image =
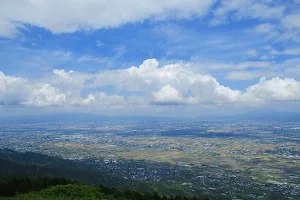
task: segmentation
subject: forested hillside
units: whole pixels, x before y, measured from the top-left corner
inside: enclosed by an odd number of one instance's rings
[[[9,150],[1,150],[0,151],[0,199],[29,199],[37,199],[39,200],[58,199],[124,199],[138,200],[149,199],[209,199],[205,197],[194,198],[175,188],[155,183],[132,180],[127,180],[120,177],[101,173],[88,166],[76,162],[34,153],[21,153]]]
[[[33,179],[27,178],[13,178],[1,177],[0,186],[0,199],[3,200],[5,199],[10,200],[31,200],[35,199],[42,200],[51,200],[55,199],[64,200],[95,200],[99,199],[112,200],[118,199],[119,200],[160,200],[197,200],[197,198],[179,197],[181,196],[172,196],[168,197],[163,195],[159,195],[156,192],[143,194],[139,192],[130,190],[123,190],[123,191],[112,188],[107,187],[100,185],[81,185],[72,181],[67,180],[63,178],[52,178],[48,177]],[[198,198],[200,200],[205,200],[209,198]]]

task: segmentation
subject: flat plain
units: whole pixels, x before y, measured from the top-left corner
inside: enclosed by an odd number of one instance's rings
[[[101,171],[110,174],[119,175],[125,179],[147,181],[176,187],[188,194],[195,195],[201,192],[209,195],[231,199],[270,199],[278,194],[287,199],[296,199],[300,194],[300,122],[276,122],[236,121],[138,121],[123,120],[125,121],[103,121],[92,123],[59,123],[17,124],[1,124],[0,137],[0,148],[7,148],[22,152],[34,152],[90,164]]]

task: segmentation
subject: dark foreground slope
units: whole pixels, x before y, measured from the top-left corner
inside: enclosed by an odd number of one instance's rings
[[[120,191],[137,191],[135,192],[128,192],[138,196],[146,193],[151,196],[151,195],[164,194],[170,197],[173,196],[192,196],[176,188],[149,182],[133,180],[127,180],[123,178],[109,174],[102,173],[87,165],[73,161],[48,156],[29,152],[25,153],[21,153],[6,149],[0,151],[0,196],[6,196],[5,199],[9,196],[14,196],[15,194],[33,192],[29,194],[13,197],[16,199],[68,199],[69,197],[62,197],[58,196],[54,198],[49,193],[50,190],[38,192],[39,190],[53,186],[64,184],[72,184],[69,188],[88,188],[88,191],[94,191],[95,187],[90,185],[98,185],[97,188],[105,188],[109,191],[116,191],[117,194],[124,194]],[[63,186],[59,187],[56,187],[52,190],[65,190]],[[96,198],[87,198],[90,199],[101,199],[102,195]],[[127,199],[144,199],[142,198],[124,198]],[[199,196],[199,199],[205,199],[204,196]],[[118,188],[118,190],[112,189],[110,188]],[[149,199],[155,199],[153,196]],[[112,198],[103,198],[107,200]],[[80,186],[74,184],[81,184]],[[72,199],[72,193],[70,197]],[[119,196],[113,198],[119,198]],[[100,185],[105,185],[106,187]]]
[[[17,197],[6,198],[4,199],[11,200],[25,200],[32,199],[47,200],[51,200],[55,199],[60,200],[90,200],[103,199],[110,200],[123,199],[127,199],[123,197],[115,197],[112,195],[107,195],[102,192],[101,191],[97,186],[77,185],[57,185],[59,186],[54,186],[40,191],[38,192],[31,192],[27,194],[22,194],[15,196]]]
[[[197,198],[190,198],[186,197],[174,196],[169,197],[165,196],[161,196],[156,193],[147,193],[143,194],[139,192],[135,191],[127,190],[122,191],[114,188],[111,188],[100,185],[80,185],[77,183],[61,178],[53,178],[47,177],[34,179],[26,178],[5,178],[1,177],[0,182],[0,200],[5,200],[3,199],[12,200],[46,200],[50,199],[73,200],[95,200],[99,199],[112,200],[118,199],[119,200],[183,200],[197,200]],[[198,198],[200,200],[205,200],[209,198]]]

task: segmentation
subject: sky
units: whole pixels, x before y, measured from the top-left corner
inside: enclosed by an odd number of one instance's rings
[[[132,0],[50,0],[0,0],[0,115],[20,115],[30,113],[88,113],[110,115],[190,116],[223,115],[234,114],[256,111],[285,111],[300,112],[300,0],[294,0]]]

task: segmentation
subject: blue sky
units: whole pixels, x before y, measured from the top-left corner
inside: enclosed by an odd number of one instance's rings
[[[138,1],[134,0],[122,1],[89,0],[85,1],[75,0],[71,1],[57,0],[50,1],[36,0],[5,0],[0,3],[0,106],[2,114],[15,113],[64,112],[86,112],[119,115],[178,115],[195,116],[208,114],[232,114],[254,110],[286,110],[299,112],[300,88],[300,0],[281,0],[277,1],[267,0],[234,0]]]

